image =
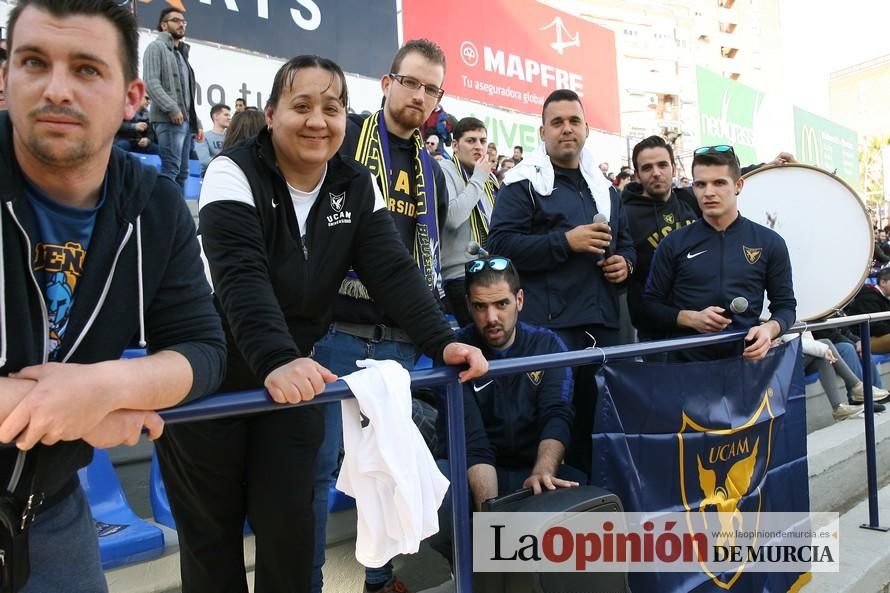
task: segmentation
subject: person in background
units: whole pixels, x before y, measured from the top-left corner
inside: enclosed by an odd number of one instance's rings
[[[246,101],[242,98],[238,98],[235,100],[234,109],[236,113],[244,112],[246,109]]]
[[[260,132],[266,125],[265,115],[261,112],[257,110],[247,110],[243,112],[236,112],[231,121],[226,133],[222,149],[226,149],[247,138],[251,138]]]
[[[211,108],[210,112],[213,128],[205,133],[204,142],[195,142],[195,150],[199,160],[200,160],[203,174],[209,164],[210,160],[218,154],[222,149],[224,142],[226,131],[230,124],[231,120],[231,111],[228,105],[222,104],[216,104]]]
[[[133,118],[122,123],[116,136],[115,145],[125,151],[146,154],[158,154],[158,148],[154,131],[149,121],[150,98],[146,93],[138,111]]]

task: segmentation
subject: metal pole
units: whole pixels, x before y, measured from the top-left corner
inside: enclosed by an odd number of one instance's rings
[[[467,477],[464,416],[463,387],[460,383],[453,381],[447,385],[447,415],[449,460],[451,476],[453,523],[453,544],[455,588],[457,593],[472,593],[472,553],[469,496]]]
[[[865,416],[865,426],[867,477],[869,517],[869,522],[861,525],[862,528],[887,532],[889,528],[880,527],[877,488],[876,453],[874,418],[873,389],[870,337],[870,322],[866,320],[860,324],[861,349],[863,376]]]

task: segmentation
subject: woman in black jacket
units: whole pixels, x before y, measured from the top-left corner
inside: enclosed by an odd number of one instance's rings
[[[457,343],[415,262],[404,247],[368,169],[337,153],[345,135],[347,94],[345,77],[335,62],[315,56],[299,56],[286,63],[276,75],[265,114],[267,125],[256,137],[225,150],[209,166],[202,186],[199,231],[230,348],[229,369],[222,390],[266,388],[276,403],[295,403],[311,400],[337,377],[310,358],[313,345],[330,326],[331,304],[345,275],[352,267],[372,295],[427,354],[448,364],[470,364],[461,375],[463,382],[486,373],[488,364],[478,349]],[[315,457],[323,436],[323,415],[318,406],[303,406],[247,417],[170,426],[158,451],[181,546],[183,592],[247,593],[242,547],[242,530],[245,516],[256,536],[256,593],[291,593],[308,591],[313,553],[312,499]]]

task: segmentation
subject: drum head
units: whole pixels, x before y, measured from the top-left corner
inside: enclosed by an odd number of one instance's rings
[[[873,255],[874,242],[871,221],[864,206],[855,191],[839,178],[823,170],[806,165],[790,164],[763,167],[745,176],[745,185],[739,197],[739,211],[745,217],[776,231],[786,242],[792,263],[794,292],[797,300],[797,319],[803,321],[812,321],[828,316],[848,303],[858,291],[867,276]],[[770,316],[765,302],[764,317]]]

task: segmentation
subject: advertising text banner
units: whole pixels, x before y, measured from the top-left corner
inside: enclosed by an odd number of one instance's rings
[[[799,162],[816,166],[834,173],[858,191],[859,187],[859,166],[857,148],[857,132],[798,107],[794,107],[794,117],[796,152],[796,157]]]

